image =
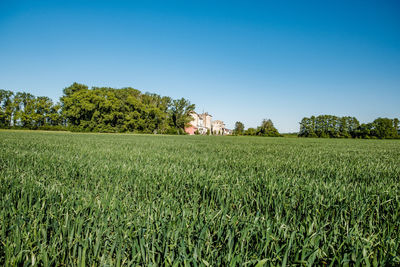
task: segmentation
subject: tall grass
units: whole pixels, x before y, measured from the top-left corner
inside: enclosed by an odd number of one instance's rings
[[[400,265],[400,142],[387,140],[283,139],[244,137],[162,136],[25,132],[0,131],[0,265],[63,265],[67,266],[130,265],[245,266],[264,265]]]

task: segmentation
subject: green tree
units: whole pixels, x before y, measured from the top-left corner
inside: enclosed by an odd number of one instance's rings
[[[269,119],[264,119],[261,124],[262,125],[258,127],[257,131],[257,135],[264,136],[274,137],[278,137],[281,136],[278,131],[274,126],[272,121]]]
[[[173,126],[177,129],[184,130],[185,126],[191,121],[191,112],[193,112],[195,108],[195,105],[190,103],[189,101],[183,98],[180,99],[172,101],[171,109],[170,110],[171,118]]]
[[[396,138],[399,138],[400,136],[399,120],[398,118],[394,118],[393,122],[394,130],[395,128]]]
[[[117,89],[106,87],[93,87],[90,89],[85,85],[75,83],[64,89],[64,95],[61,99],[62,109],[62,113],[66,119],[69,126],[80,131],[119,132],[168,133],[183,133],[185,125],[190,121],[190,114],[194,109],[195,106],[185,99],[172,100],[170,97],[163,97],[156,94],[147,93],[143,94],[138,89],[130,88]]]
[[[248,128],[244,133],[244,135],[253,136],[257,135],[257,130],[254,128]]]
[[[49,114],[47,115],[48,121],[48,123],[52,126],[62,126],[63,124],[63,117],[61,113],[61,104],[59,103],[57,103],[51,106]]]
[[[19,112],[17,113],[17,117],[20,125],[23,127],[30,128],[34,126],[34,121],[33,119],[35,111],[35,98],[32,94],[23,92],[18,92],[16,95],[17,100],[19,104]]]
[[[234,127],[233,134],[236,135],[243,135],[244,133],[244,124],[242,122],[238,121],[235,124],[235,129]]]
[[[315,116],[311,116],[311,118],[306,118],[308,117],[303,118],[301,122],[300,123],[300,128],[298,136],[301,137],[317,137],[316,133],[315,132]]]
[[[13,110],[13,95],[14,95],[12,91],[8,91],[0,89],[0,127],[9,127],[11,126]]]
[[[391,138],[396,138],[397,136],[397,129],[396,131],[394,120],[387,118],[378,118],[373,121],[372,134],[374,136],[380,139]]]
[[[88,90],[88,86],[74,82],[72,85],[63,89],[64,97],[67,97],[72,95],[77,92],[81,90]]]
[[[54,104],[49,97],[35,97],[29,93],[19,92],[13,97],[13,93],[5,90],[0,90],[0,127],[20,126],[28,128],[35,128],[47,126],[68,126],[71,130],[105,132],[127,132],[160,133],[184,133],[185,126],[191,119],[191,114],[196,106],[183,98],[175,100],[155,94],[147,93],[142,93],[138,90],[130,87],[119,89],[107,87],[91,87],[74,82],[71,86],[64,88],[60,103]]]
[[[39,127],[44,126],[50,124],[50,118],[49,118],[53,104],[52,100],[50,98],[46,97],[37,97],[34,102],[34,107],[35,111],[32,115],[32,120],[33,120],[36,127]]]
[[[316,117],[314,115],[310,118],[303,118],[300,124],[299,137],[319,137],[332,138],[345,137],[343,138],[355,137],[356,132],[360,125],[357,119],[353,117],[339,117],[331,115],[320,115]]]

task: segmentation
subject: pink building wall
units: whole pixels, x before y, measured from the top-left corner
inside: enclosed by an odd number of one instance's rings
[[[185,132],[189,134],[190,135],[194,135],[196,130],[197,130],[197,128],[191,125],[192,126],[186,127],[185,128]]]

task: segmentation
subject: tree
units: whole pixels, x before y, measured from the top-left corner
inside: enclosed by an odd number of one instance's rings
[[[146,93],[142,94],[139,90],[129,87],[127,88],[117,89],[106,87],[93,87],[90,89],[85,85],[75,83],[64,89],[64,95],[61,99],[62,113],[66,119],[68,124],[73,130],[84,131],[109,132],[132,132],[155,133],[184,133],[184,129],[186,125],[190,120],[190,114],[196,106],[183,98],[177,100],[173,100],[169,97],[163,97],[156,94]]]
[[[274,137],[278,137],[281,136],[278,131],[274,126],[271,120],[269,119],[264,119],[261,124],[262,125],[258,127],[257,131],[257,135],[264,136]]]
[[[0,126],[3,127],[10,127],[11,125],[13,110],[13,92],[4,90],[0,90]]]
[[[52,126],[59,126],[63,125],[63,117],[61,113],[61,104],[59,103],[57,103],[51,106],[49,114],[47,115],[48,121],[48,123]]]
[[[253,136],[255,136],[257,134],[257,130],[254,128],[248,128],[244,133],[244,135]]]
[[[355,134],[357,130],[360,126],[360,124],[358,120],[354,117],[347,117],[348,119],[348,130],[350,134],[354,139],[355,135]]]
[[[76,92],[82,90],[88,90],[88,86],[74,82],[72,85],[63,89],[64,96],[68,97],[69,96],[70,96]]]
[[[32,118],[34,122],[36,127],[39,127],[47,125],[50,123],[50,118],[49,118],[53,104],[52,100],[50,98],[46,97],[37,97],[34,102],[34,106],[35,111],[32,115]]]
[[[357,119],[353,117],[339,117],[331,115],[320,115],[316,117],[311,115],[311,118],[303,118],[300,124],[299,137],[317,137],[334,138],[345,137],[343,138],[355,137],[356,132],[360,125]]]
[[[316,133],[315,132],[315,116],[310,117],[312,118],[303,118],[301,122],[300,123],[300,128],[298,136],[301,137],[317,137]]]
[[[396,138],[399,138],[400,136],[399,120],[400,119],[396,118],[393,120],[393,124],[396,134]]]
[[[238,121],[235,124],[235,129],[234,127],[233,134],[236,135],[243,135],[244,133],[244,124],[242,122]]]
[[[30,128],[32,127],[34,123],[33,118],[35,110],[35,98],[32,94],[23,92],[18,92],[15,98],[18,99],[20,107],[19,108],[19,112],[17,115],[17,117],[22,127]]]
[[[350,138],[348,137],[357,138],[378,138],[382,139],[389,138],[399,138],[399,119],[378,118],[371,123],[365,123],[360,125],[359,121],[354,117],[347,116],[343,117],[338,117],[330,115],[320,115],[315,117],[315,120],[304,117],[300,123],[299,137],[311,137],[314,130],[316,137],[325,137],[336,138],[341,137]]]
[[[394,120],[387,118],[378,118],[373,121],[372,134],[374,136],[380,139],[391,138],[396,138],[397,136],[397,130],[395,126]]]
[[[336,116],[328,115],[327,116],[327,134],[332,138],[336,138],[340,137],[340,118]]]
[[[191,118],[190,114],[194,111],[195,107],[195,105],[190,103],[189,101],[183,98],[180,99],[172,101],[171,112],[171,117],[173,126],[177,129],[179,129],[184,130],[185,126],[190,122]]]

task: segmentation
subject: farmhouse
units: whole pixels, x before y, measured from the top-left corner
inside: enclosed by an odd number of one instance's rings
[[[212,115],[211,115],[206,112],[201,114],[195,113],[197,112],[193,112],[189,115],[191,115],[192,119],[188,126],[186,127],[185,128],[185,132],[189,134],[189,135],[193,135],[197,132],[199,134],[204,135],[209,134],[220,135],[224,135],[231,134],[231,132],[228,128],[227,130],[223,121],[219,120],[212,121]]]
[[[223,135],[224,133],[225,125],[223,121],[219,120],[216,120],[212,122],[212,134],[217,135]]]

